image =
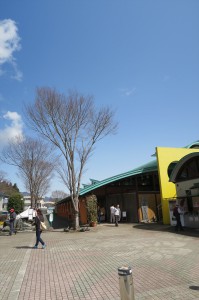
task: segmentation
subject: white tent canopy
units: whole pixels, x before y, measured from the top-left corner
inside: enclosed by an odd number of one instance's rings
[[[16,219],[25,218],[30,219],[28,220],[32,220],[35,216],[35,210],[30,207],[21,213],[17,215]]]

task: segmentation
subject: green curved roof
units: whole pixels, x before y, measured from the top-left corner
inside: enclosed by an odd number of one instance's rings
[[[84,184],[84,188],[80,190],[80,196],[81,196],[96,189],[105,185],[116,181],[122,179],[129,177],[133,175],[142,174],[149,172],[156,171],[158,170],[157,164],[157,160],[154,160],[137,168],[127,172],[105,179],[101,181],[95,181],[93,184],[85,186]]]
[[[184,147],[185,148],[186,148],[190,149],[195,147],[195,148],[199,147],[199,141],[196,141]]]

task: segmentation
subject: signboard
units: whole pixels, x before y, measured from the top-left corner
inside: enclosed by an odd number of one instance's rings
[[[53,220],[53,214],[52,212],[49,216],[49,220],[52,224]]]
[[[142,213],[143,221],[148,221],[148,202],[143,196],[141,203],[141,207]]]
[[[173,215],[173,210],[175,206],[176,202],[177,201],[172,200],[169,200],[169,209],[170,223],[172,226],[176,226],[176,219]]]
[[[29,208],[28,211],[28,220],[31,220],[32,222],[33,218],[33,209]]]

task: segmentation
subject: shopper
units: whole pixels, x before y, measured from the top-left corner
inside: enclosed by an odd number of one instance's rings
[[[39,244],[39,241],[42,245],[42,249],[45,249],[46,245],[42,239],[41,236],[42,231],[41,226],[41,222],[44,222],[44,218],[42,213],[40,209],[36,209],[35,218],[34,222],[36,231],[36,242],[34,248],[35,249],[37,249]]]

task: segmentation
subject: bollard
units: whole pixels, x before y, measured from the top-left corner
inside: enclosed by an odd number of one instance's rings
[[[133,279],[132,275],[132,271],[131,267],[127,267],[123,266],[123,267],[118,268],[119,282],[120,290],[120,294],[121,300],[135,300],[134,295]]]

